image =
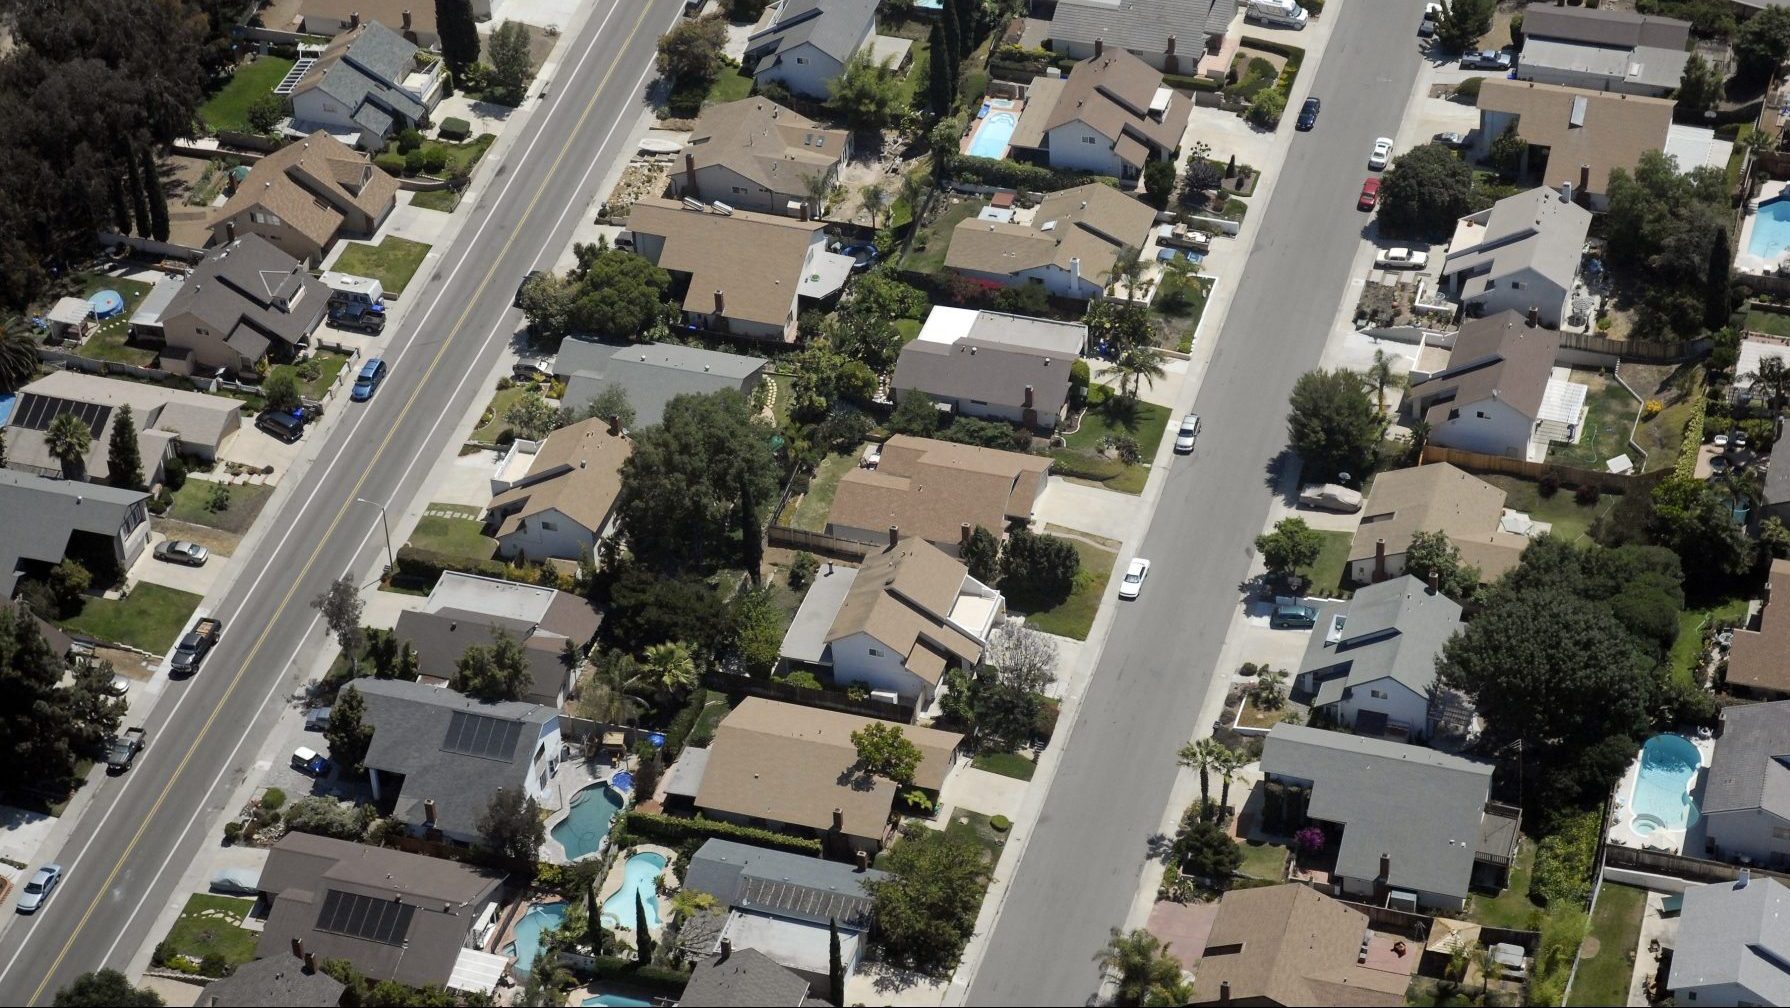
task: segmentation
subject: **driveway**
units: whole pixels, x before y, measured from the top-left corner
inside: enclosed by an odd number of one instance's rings
[[[226,557],[213,555],[205,565],[197,567],[156,559],[153,554],[154,548],[169,537],[156,531],[151,537],[150,549],[146,550],[126,574],[129,582],[143,581],[203,596],[209,593],[228,562]]]
[[[1060,476],[1051,476],[1034,504],[1034,520],[1040,529],[1047,524],[1089,533],[1108,540],[1121,541],[1133,521],[1138,499],[1134,496],[1070,481]]]

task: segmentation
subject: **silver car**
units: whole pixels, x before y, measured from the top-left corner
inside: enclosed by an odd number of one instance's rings
[[[1194,449],[1201,424],[1199,414],[1190,413],[1185,415],[1177,432],[1174,443],[1174,451],[1179,454],[1190,454]]]
[[[154,551],[155,559],[192,566],[203,566],[209,558],[208,548],[200,544],[188,541],[169,540],[158,544]]]
[[[39,868],[21,892],[16,908],[18,913],[25,914],[35,913],[48,899],[63,877],[63,867],[57,864],[48,864]]]

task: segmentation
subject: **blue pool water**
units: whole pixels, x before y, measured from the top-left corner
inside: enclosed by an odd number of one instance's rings
[[[575,860],[599,851],[610,829],[615,816],[622,806],[622,801],[612,793],[605,784],[593,784],[582,789],[572,797],[570,810],[565,819],[553,826],[551,832],[554,839],[562,845],[568,859]]]
[[[660,926],[656,880],[667,865],[667,858],[657,853],[645,852],[631,856],[624,867],[624,880],[619,890],[604,901],[601,911],[602,921],[611,926],[633,928],[636,920],[636,895],[638,894],[644,906],[649,926]]]
[[[978,129],[967,153],[971,156],[999,159],[1007,153],[1011,136],[1017,124],[1017,118],[1012,112],[998,111],[990,113]],[[1761,207],[1761,218],[1765,211]]]
[[[1747,251],[1752,255],[1773,261],[1790,249],[1790,197],[1781,197],[1760,205],[1754,219]]]
[[[517,971],[523,974],[528,973],[540,951],[542,936],[547,932],[555,930],[563,923],[568,908],[565,903],[531,906],[515,925],[512,941],[506,951],[517,957]]]
[[[612,994],[604,994],[589,998],[581,1003],[587,1008],[594,1008],[594,1006],[607,1006],[607,1008],[651,1008],[653,1002]]]
[[[1662,734],[1649,739],[1643,746],[1631,803],[1633,818],[1631,825],[1635,832],[1644,835],[1660,829],[1684,830],[1697,818],[1698,812],[1688,789],[1696,777],[1702,759],[1694,744],[1680,735]]]
[[[0,394],[0,426],[4,426],[10,417],[16,404],[17,396],[13,393]]]
[[[611,777],[609,783],[612,790],[625,796],[633,791],[634,779],[630,772],[622,770],[614,773]]]

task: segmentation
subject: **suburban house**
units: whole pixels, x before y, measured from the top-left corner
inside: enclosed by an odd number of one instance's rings
[[[1734,370],[1735,379],[1730,387],[1730,394],[1736,403],[1749,403],[1768,398],[1764,388],[1756,388],[1757,376],[1766,360],[1774,358],[1786,365],[1790,365],[1790,339],[1758,334],[1750,334],[1740,342]]]
[[[1665,99],[1610,92],[1596,92],[1553,84],[1510,80],[1497,76],[1484,78],[1477,100],[1481,123],[1472,137],[1474,160],[1488,157],[1491,144],[1509,128],[1527,144],[1518,167],[1519,177],[1536,176],[1544,187],[1570,185],[1574,200],[1584,200],[1589,209],[1601,210],[1607,202],[1609,173],[1616,168],[1633,169],[1647,150],[1669,150],[1667,134],[1674,129],[1697,131],[1697,127],[1673,127],[1673,102]],[[1682,171],[1705,163],[1700,156],[1692,163],[1679,162]]]
[[[1460,604],[1414,577],[1408,575],[1360,588],[1350,600],[1328,603],[1320,609],[1291,693],[1332,721],[1360,735],[1381,736],[1408,741],[1437,734],[1440,712],[1435,709],[1437,661],[1447,640],[1462,628]]]
[[[1708,854],[1726,860],[1746,859],[1751,863],[1778,870],[1790,867],[1790,700],[1725,707],[1721,715],[1721,727],[1699,804]]]
[[[433,49],[439,46],[434,4],[420,0],[300,0],[297,17],[298,29],[304,33],[333,38],[360,27],[362,21],[377,23],[396,32],[408,41],[423,49]],[[470,0],[476,18],[486,19],[491,16],[490,0]]]
[[[86,374],[78,371],[56,370],[20,388],[5,427],[6,467],[44,475],[62,475],[62,463],[50,453],[46,433],[55,417],[64,413],[76,414],[90,431],[90,445],[85,457],[84,476],[95,483],[109,480],[109,444],[123,407],[130,407],[145,484],[152,488],[162,481],[165,458],[180,452],[215,460],[223,442],[240,427],[240,400],[183,389]]]
[[[449,571],[443,572],[421,610],[407,609],[400,613],[394,631],[399,640],[409,642],[416,651],[420,679],[445,683],[454,675],[455,664],[473,644],[489,647],[501,631],[522,644],[533,680],[522,700],[558,710],[575,687],[575,664],[565,657],[568,643],[582,656],[599,627],[600,615],[580,596],[535,585]]]
[[[841,961],[848,979],[857,968],[871,921],[872,898],[866,884],[889,877],[882,871],[711,837],[691,857],[681,888],[714,896],[718,913],[691,920],[679,931],[678,946],[696,959],[706,958],[726,948],[734,955],[754,949],[807,980],[816,989],[826,989],[829,969],[830,924],[838,928]]]
[[[1757,517],[1761,522],[1768,517],[1776,517],[1781,521],[1790,522],[1790,464],[1782,465],[1767,465],[1762,500]],[[1783,423],[1781,419],[1776,423],[1780,440],[1783,434]]]
[[[1446,462],[1384,472],[1375,478],[1349,551],[1348,576],[1356,584],[1376,583],[1403,574],[1406,550],[1417,532],[1442,532],[1460,549],[1462,561],[1478,568],[1487,583],[1517,564],[1530,539],[1525,533],[1547,531],[1520,513],[1505,511],[1505,491]]]
[[[692,973],[678,1000],[678,1004],[714,1008],[781,1005],[798,1006],[825,1004],[809,980],[754,949],[736,950],[724,946],[720,952],[694,963]],[[824,993],[824,985],[817,990]]]
[[[1041,161],[1058,170],[1090,172],[1126,180],[1139,178],[1148,162],[1155,160],[1174,162],[1189,116],[1193,100],[1166,86],[1159,70],[1121,49],[1112,49],[1075,64],[1066,78],[1037,77],[1027,89],[1027,101],[1011,138],[1015,158]]]
[[[1088,341],[1086,325],[973,309],[933,306],[918,337],[903,346],[890,386],[896,397],[909,392],[921,392],[960,415],[1002,420],[1048,433],[1063,419],[1069,399],[1071,368]]]
[[[1728,690],[1736,694],[1762,700],[1790,700],[1790,616],[1783,611],[1790,606],[1790,560],[1772,559],[1762,603],[1750,622],[1734,630],[1724,680]],[[1769,472],[1776,472],[1779,467],[1773,466]]]
[[[1472,884],[1502,890],[1517,847],[1519,810],[1488,801],[1493,765],[1416,746],[1285,723],[1274,726],[1266,739],[1260,764],[1267,781],[1304,791],[1304,818],[1319,825],[1337,852],[1333,876],[1345,898],[1409,911],[1428,910],[1451,913],[1461,910]]]
[[[994,288],[1039,282],[1053,296],[1086,301],[1103,293],[1121,248],[1143,249],[1156,218],[1154,209],[1108,185],[1093,183],[1047,194],[1024,223],[1016,211],[987,208],[979,217],[963,220],[954,227],[945,262],[947,268]]]
[[[364,723],[374,732],[364,764],[369,772],[374,801],[415,834],[466,845],[479,841],[478,821],[499,789],[513,789],[544,803],[561,755],[559,710],[530,702],[481,702],[444,687],[413,681],[360,678],[351,683],[365,701]]]
[[[713,818],[820,839],[826,856],[841,861],[876,855],[888,831],[894,801],[906,788],[862,771],[850,733],[880,721],[860,716],[748,696],[718,724],[711,747],[702,751],[700,779],[690,781],[687,793],[673,792],[669,776],[665,787],[673,799],[685,798],[696,811]],[[957,763],[962,735],[911,725],[898,725],[909,741],[923,754],[912,786],[935,800]]]
[[[884,444],[873,464],[848,471],[840,479],[825,530],[828,535],[874,545],[884,545],[893,529],[923,538],[955,557],[973,529],[979,526],[1000,538],[1009,526],[1029,523],[1037,496],[1043,490],[1051,460],[1047,457],[896,434]]]
[[[1544,431],[1543,419],[1568,415],[1558,410],[1543,411],[1551,386],[1558,384],[1581,388],[1569,382],[1557,383],[1550,381],[1560,340],[1556,331],[1529,323],[1518,311],[1508,310],[1485,317],[1466,320],[1458,332],[1447,366],[1408,388],[1403,401],[1412,419],[1428,423],[1430,444],[1521,459],[1530,457],[1532,443],[1539,440],[1543,453],[1558,423]],[[1576,424],[1583,396],[1570,407],[1571,423]]]
[[[769,84],[778,83],[796,95],[819,100],[831,98],[831,82],[841,74],[848,60],[861,48],[871,44],[876,35],[876,0],[783,0],[771,24],[748,38],[743,63],[754,80],[755,90],[762,90]]]
[[[374,166],[368,158],[320,130],[271,153],[250,168],[227,202],[209,220],[213,244],[226,244],[238,236],[259,235],[298,261],[315,267],[338,238],[363,238],[372,236],[397,204],[398,180]]]
[[[227,976],[207,983],[200,997],[204,1004],[303,1008],[307,1006],[335,1006],[339,1003],[346,986],[324,972],[313,951],[308,962],[303,956],[272,950],[268,956],[239,965]]]
[[[616,421],[594,417],[556,430],[540,443],[515,441],[509,451],[519,456],[533,453],[526,474],[493,498],[485,518],[499,544],[498,553],[505,558],[577,560],[595,554],[597,543],[609,531],[621,485],[621,466],[632,452],[632,442]]]
[[[1080,61],[1102,52],[1107,47],[1123,49],[1162,72],[1192,76],[1204,52],[1217,49],[1238,12],[1239,0],[1059,0],[1047,30],[1050,48]]]
[[[295,955],[306,970],[333,959],[350,960],[358,973],[372,980],[392,980],[414,987],[437,985],[464,992],[492,993],[508,965],[507,957],[479,951],[479,933],[496,912],[504,875],[458,862],[299,832],[289,832],[270,849],[258,883],[261,897],[270,908],[256,951],[258,959],[279,961]]]
[[[1736,881],[1685,886],[1669,976],[1673,1003],[1681,1005],[1790,1005],[1790,886],[1769,877],[1754,878],[1744,869]]]
[[[12,599],[22,575],[44,576],[67,556],[110,556],[120,572],[128,569],[147,549],[150,538],[146,493],[35,475],[8,468],[0,469],[0,513],[7,517],[0,525],[0,599]]]
[[[1302,884],[1285,884],[1227,891],[1221,899],[1195,973],[1193,1005],[1267,1005],[1276,1006],[1347,1005],[1359,1008],[1394,1008],[1403,1004],[1410,977],[1364,967],[1359,960],[1370,933],[1368,918],[1358,910]]]
[[[425,125],[446,91],[446,64],[438,58],[419,56],[418,46],[376,20],[336,36],[292,88],[292,130],[304,135],[320,129],[364,149],[376,151],[384,147],[386,140],[404,129]]]
[[[816,575],[784,640],[780,656],[789,665],[823,671],[839,689],[855,686],[869,690],[872,696],[917,711],[931,709],[947,668],[975,669],[979,663],[991,633],[1005,613],[1003,595],[971,577],[963,564],[919,537],[909,536],[869,555],[857,570],[831,564]]]
[[[672,173],[670,196],[722,201],[736,209],[808,219],[820,216],[821,204],[812,194],[816,187],[829,191],[851,150],[849,131],[829,129],[760,95],[710,107],[703,111],[683,149],[682,172]]]
[[[250,373],[262,359],[292,360],[327,314],[328,290],[306,270],[303,264],[260,236],[250,234],[206,252],[161,316],[165,345],[161,353],[162,367],[205,376],[217,371]]]
[[[1557,328],[1571,316],[1569,300],[1573,292],[1592,214],[1572,201],[1565,185],[1562,191],[1541,187],[1500,200],[1488,209],[1460,218],[1448,246],[1439,279],[1446,292],[1461,302],[1468,317],[1489,316],[1513,310],[1550,328]]]
[[[825,250],[826,236],[821,222],[650,197],[633,203],[628,223],[639,253],[670,273],[688,326],[736,336],[793,343],[798,312],[802,305],[838,295],[853,267],[853,258]]]
[[[673,344],[653,343],[618,346],[571,338],[562,341],[553,370],[567,379],[562,402],[568,408],[581,410],[609,387],[623,388],[636,415],[632,425],[637,428],[659,424],[669,400],[681,395],[705,395],[731,388],[750,399],[769,363],[767,359]]]
[[[1522,50],[1516,73],[1517,79],[1582,88],[1664,98],[1679,88],[1689,53],[1691,24],[1683,20],[1603,9],[1538,5],[1524,14]]]

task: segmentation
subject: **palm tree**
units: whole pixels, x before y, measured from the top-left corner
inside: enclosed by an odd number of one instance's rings
[[[1787,368],[1782,356],[1772,355],[1761,358],[1756,370],[1747,376],[1748,381],[1757,389],[1767,396],[1769,408],[1775,413],[1780,409],[1786,398],[1790,398],[1790,368]]]
[[[1183,975],[1171,980],[1162,981],[1153,985],[1146,994],[1142,1003],[1147,1008],[1178,1008],[1192,1003],[1197,993],[1193,984]]]
[[[1385,390],[1392,376],[1392,366],[1391,361],[1386,355],[1383,349],[1375,349],[1373,361],[1367,372],[1368,379],[1374,383],[1376,390],[1378,409],[1382,414],[1385,409]]]
[[[1243,753],[1229,747],[1222,747],[1222,755],[1215,761],[1214,768],[1221,776],[1221,796],[1217,811],[1221,822],[1229,817],[1230,810],[1228,802],[1230,789],[1237,771],[1245,765],[1247,760]]]
[[[698,680],[696,664],[687,645],[675,641],[650,646],[646,649],[642,666],[645,680],[655,688],[671,695],[676,695],[694,687]]]
[[[813,205],[812,209],[814,216],[818,217],[823,215],[828,194],[831,192],[833,183],[829,173],[817,172],[802,175],[802,184],[805,192]]]
[[[1168,954],[1168,945],[1146,930],[1138,929],[1125,933],[1113,927],[1107,944],[1094,957],[1096,962],[1117,984],[1117,1003],[1124,1005],[1141,1005],[1154,987],[1179,983],[1182,979],[1182,970],[1179,962]]]
[[[869,213],[873,231],[877,226],[878,219],[882,210],[887,206],[888,196],[886,187],[881,182],[873,182],[862,187],[859,192],[863,208]]]
[[[1432,432],[1432,426],[1426,421],[1420,419],[1413,422],[1408,426],[1410,450],[1413,460],[1420,457]]]
[[[77,479],[84,471],[84,457],[91,445],[91,431],[87,424],[73,413],[60,413],[52,419],[46,431],[46,440],[49,453],[61,463],[66,478]]]
[[[1126,291],[1127,302],[1134,300],[1135,287],[1141,282],[1144,268],[1138,248],[1124,244],[1116,253],[1112,267],[1108,270],[1106,279],[1111,283],[1123,285]]]
[[[1121,394],[1136,400],[1140,390],[1140,383],[1145,382],[1152,384],[1166,375],[1165,357],[1158,348],[1146,345],[1129,348],[1121,352],[1111,367],[1120,374]]]
[[[633,657],[623,654],[607,656],[592,667],[585,677],[579,694],[578,709],[581,716],[598,723],[621,725],[632,723],[641,711],[641,705],[634,694],[650,691],[651,687]]]
[[[1208,819],[1211,806],[1209,790],[1209,772],[1222,764],[1230,750],[1215,739],[1208,737],[1186,745],[1178,752],[1178,762],[1183,766],[1196,768],[1200,772],[1201,795],[1201,820]]]
[[[0,391],[12,391],[28,382],[35,376],[39,363],[37,344],[23,320],[15,316],[0,322]]]

